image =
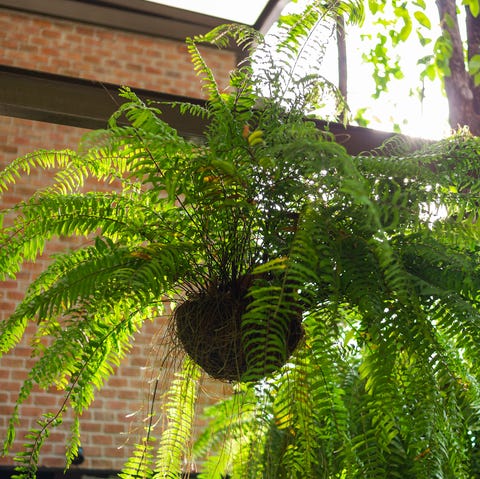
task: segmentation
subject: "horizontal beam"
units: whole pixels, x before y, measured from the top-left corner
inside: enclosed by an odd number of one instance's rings
[[[332,122],[328,122],[321,120],[313,120],[319,129],[330,132],[334,136],[336,141],[344,146],[350,155],[357,155],[375,150],[383,145],[389,140],[397,138],[404,152],[411,152],[419,149],[432,141],[419,138],[412,137],[392,132],[388,132],[352,125],[344,125],[340,123]],[[388,149],[386,149],[384,154],[388,154]]]
[[[91,129],[105,128],[109,118],[124,100],[119,97],[120,86],[116,85],[38,72],[0,65],[0,114],[3,115]],[[165,120],[185,136],[199,136],[204,132],[205,122],[198,118],[180,114],[177,108],[166,105],[161,107]],[[144,101],[167,102],[187,102],[201,104],[201,100],[166,94],[140,89],[135,89],[135,93]]]
[[[118,95],[120,85],[109,84],[22,69],[0,65],[0,115],[10,116],[92,129],[104,128],[109,118],[123,101]],[[353,155],[377,148],[387,140],[398,135],[394,133],[385,132],[356,126],[345,126],[339,123],[316,120],[317,128],[331,132],[340,144],[344,145],[348,152]],[[177,108],[165,104],[161,106],[163,119],[183,135],[188,136],[201,136],[205,130],[206,120],[186,114],[182,115]],[[135,93],[143,100],[161,103],[170,102],[188,102],[196,104],[203,104],[202,100],[135,88]],[[420,147],[425,141],[408,137],[407,143],[412,150]]]

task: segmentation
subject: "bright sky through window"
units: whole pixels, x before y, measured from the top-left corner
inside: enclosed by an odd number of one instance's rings
[[[262,12],[269,0],[225,0],[221,1],[217,0],[148,0],[153,2],[203,14],[250,25],[254,24]]]
[[[392,52],[393,56],[399,55],[404,78],[392,81],[387,91],[381,94],[377,100],[372,98],[375,87],[372,77],[373,66],[363,61],[362,54],[372,47],[364,37],[365,33],[371,33],[374,42],[378,32],[386,34],[384,26],[377,24],[367,10],[367,16],[362,27],[347,26],[348,92],[348,105],[354,118],[360,110],[365,110],[364,117],[369,121],[367,127],[387,131],[393,131],[398,128],[405,134],[415,137],[434,139],[440,139],[450,134],[450,128],[448,124],[448,106],[446,98],[442,93],[442,86],[438,77],[435,81],[425,80],[423,85],[423,101],[418,97],[417,89],[422,87],[420,79],[420,67],[416,61],[430,52],[421,48],[414,34],[405,44],[400,45],[396,52]],[[321,73],[334,84],[338,85],[337,54],[334,35],[324,38],[328,46],[322,65]],[[427,3],[427,12],[432,21],[432,31],[440,35],[438,15],[434,2]],[[283,12],[301,12],[309,0],[299,0],[295,3],[289,3]],[[318,114],[322,116],[322,110]]]
[[[438,80],[434,82],[426,81],[424,88],[424,98],[422,102],[412,91],[419,87],[419,68],[416,62],[421,54],[411,54],[418,46],[413,38],[397,52],[402,58],[403,79],[392,82],[388,91],[375,101],[371,98],[374,88],[372,77],[372,66],[362,63],[362,53],[367,49],[362,34],[366,32],[375,34],[381,26],[373,25],[373,19],[367,18],[362,28],[350,27],[347,32],[347,40],[349,71],[348,101],[353,117],[360,110],[365,110],[365,118],[369,120],[368,127],[389,131],[400,127],[402,132],[412,136],[418,136],[428,138],[439,138],[449,135],[447,102]],[[260,15],[269,0],[147,0],[152,2],[199,13],[231,21],[253,25]],[[323,64],[325,77],[336,84],[337,80],[336,50],[331,38],[325,40],[330,40],[330,46]],[[301,11],[308,0],[287,3],[286,11]],[[437,15],[433,1],[428,15],[434,20]]]

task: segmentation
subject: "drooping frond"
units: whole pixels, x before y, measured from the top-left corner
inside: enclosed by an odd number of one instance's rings
[[[15,479],[36,479],[37,475],[39,458],[39,453],[42,445],[49,435],[51,430],[62,423],[62,418],[63,410],[54,413],[44,413],[41,418],[37,420],[38,427],[31,428],[25,437],[26,442],[23,451],[19,452],[15,458],[19,466],[15,467],[16,474],[12,476]]]
[[[122,468],[122,472],[119,473],[118,477],[122,479],[136,479],[140,478],[145,479],[150,479],[152,476],[154,458],[153,454],[154,450],[154,446],[149,443],[150,439],[147,435],[140,443],[136,444],[135,448],[130,457]]]
[[[0,194],[8,190],[10,185],[14,185],[23,174],[29,175],[32,170],[38,168],[45,169],[64,168],[68,165],[71,169],[71,159],[76,157],[76,153],[70,150],[58,151],[40,150],[19,158],[13,161],[6,167],[0,171]],[[73,183],[77,187],[83,185],[83,177],[84,171],[77,169],[80,165],[74,162],[75,166],[74,170],[76,174],[73,176],[69,175],[68,183]]]
[[[1,334],[0,351],[4,353],[14,346],[21,338],[28,321],[35,320],[40,327],[38,333],[33,339],[39,343],[42,336],[57,333],[67,335],[58,350],[51,351],[52,357],[46,364],[53,364],[56,355],[62,351],[66,353],[77,342],[68,336],[69,329],[57,321],[59,317],[79,317],[83,314],[89,327],[94,327],[93,319],[96,318],[106,326],[109,317],[114,317],[123,310],[144,311],[146,316],[152,305],[160,311],[162,298],[171,293],[171,281],[184,273],[182,264],[177,261],[179,251],[172,245],[152,245],[146,248],[128,249],[122,248],[97,240],[95,246],[64,256],[57,257],[57,261],[33,282],[28,291],[25,299],[10,318],[1,324]],[[73,322],[72,326],[74,334],[82,338],[86,332],[78,328],[81,323]],[[69,374],[67,363],[63,360],[58,363],[58,371],[65,369],[64,374]],[[95,336],[99,331],[91,330],[91,334]],[[45,388],[49,381],[44,381]]]
[[[309,2],[301,12],[289,13],[281,16],[278,23],[267,36],[267,41],[260,45],[253,57],[256,61],[254,71],[259,84],[258,91],[265,96],[273,98],[288,109],[297,108],[305,114],[319,109],[328,110],[324,107],[329,104],[336,104],[338,113],[347,107],[337,87],[325,78],[321,71],[321,66],[325,56],[327,40],[332,35],[339,16],[346,17],[346,21],[352,23],[362,23],[364,13],[362,1],[356,1]]]
[[[198,366],[187,357],[185,360],[181,371],[177,373],[167,394],[164,409],[166,423],[159,441],[159,446],[155,464],[155,472],[152,479],[175,479],[179,477],[182,467],[183,460],[189,456],[188,445],[191,436],[195,407],[195,401],[197,393],[197,382],[200,372]]]
[[[186,42],[188,50],[191,56],[194,69],[202,79],[203,87],[206,91],[210,100],[209,104],[209,108],[220,108],[227,105],[230,95],[227,93],[222,93],[219,88],[217,81],[211,69],[204,59],[201,53],[201,45],[210,45],[219,48],[226,48],[232,44],[236,45],[244,51],[247,58],[250,58],[252,53],[259,43],[263,42],[263,37],[259,32],[252,28],[245,25],[226,24],[218,26],[206,34],[196,36],[192,38],[187,38]],[[239,87],[238,78],[242,78],[241,84],[245,87],[251,88],[251,83],[245,73],[251,73],[251,69],[244,65],[233,72],[230,87]],[[241,94],[245,92],[240,90],[240,94],[245,100],[247,96]],[[233,97],[240,98],[237,94],[233,93]],[[223,113],[227,113],[225,109]]]
[[[233,395],[222,401],[207,408],[202,414],[208,419],[208,423],[198,439],[194,444],[193,451],[194,458],[202,464],[200,479],[206,479],[223,478],[234,470],[247,469],[251,466],[248,456],[249,445],[259,439],[258,432],[252,433],[251,422],[256,413],[256,399],[253,389],[240,385],[237,386]]]
[[[364,15],[363,3],[357,0],[351,1],[335,1],[326,2],[316,1],[308,2],[307,7],[298,13],[289,13],[280,17],[279,24],[282,29],[282,41],[277,48],[280,51],[289,51],[290,62],[295,65],[302,61],[305,48],[309,47],[308,42],[317,43],[321,42],[318,40],[314,40],[314,36],[319,34],[320,24],[335,20],[338,15],[345,15],[350,23],[362,23]]]

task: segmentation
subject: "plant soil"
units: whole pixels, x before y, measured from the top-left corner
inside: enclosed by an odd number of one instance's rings
[[[252,337],[252,332],[259,344],[264,344],[268,349],[269,339],[254,331],[248,331],[249,326],[242,324],[242,317],[251,300],[247,295],[247,289],[229,288],[212,288],[188,299],[177,307],[174,312],[174,321],[176,329],[176,334],[187,354],[213,378],[225,381],[241,381],[244,377],[251,381],[259,380],[279,369],[288,359],[295,349],[303,335],[303,331],[301,323],[301,312],[297,312],[289,322],[286,332],[286,337],[280,339],[285,343],[284,354],[262,354],[261,360],[264,364],[255,364],[253,368],[249,367],[247,363],[247,351],[243,341],[245,337]],[[272,317],[272,321],[279,320]]]

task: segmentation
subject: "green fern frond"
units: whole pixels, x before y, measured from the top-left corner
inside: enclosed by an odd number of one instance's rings
[[[202,464],[200,478],[222,478],[230,474],[234,477],[242,477],[236,475],[235,471],[241,468],[241,464],[245,468],[251,467],[247,453],[249,443],[258,439],[258,430],[254,432],[251,429],[251,422],[256,413],[255,394],[254,389],[244,385],[238,385],[233,395],[205,409],[204,416],[208,420],[208,424],[193,445],[193,458]]]
[[[204,89],[205,89],[209,97],[215,100],[216,107],[223,106],[225,111],[227,111],[224,104],[224,99],[214,76],[203,57],[198,46],[198,42],[196,38],[187,38],[186,42],[188,51],[191,57],[194,69],[197,75],[201,77]]]
[[[149,479],[153,476],[154,450],[154,445],[155,439],[147,435],[140,443],[136,444],[134,451],[123,467],[121,472],[119,473],[118,477],[122,479]]]
[[[167,394],[164,408],[166,424],[159,442],[155,464],[155,472],[152,479],[178,478],[181,472],[183,459],[189,455],[187,448],[193,422],[195,402],[197,391],[197,381],[200,375],[199,367],[186,356],[181,371],[177,373]]]
[[[184,102],[167,102],[168,105],[174,108],[178,108],[182,115],[189,115],[203,119],[207,119],[210,117],[210,113],[208,109],[204,105],[200,105],[192,103]]]
[[[19,158],[13,161],[0,171],[0,195],[9,189],[9,185],[15,184],[24,174],[28,175],[37,168],[42,169],[64,168],[68,165],[72,157],[76,158],[76,153],[70,150],[54,151],[44,150],[40,150]]]
[[[8,338],[19,339],[26,320],[35,320],[39,323],[52,321],[54,326],[58,315],[78,311],[102,310],[120,304],[124,301],[138,305],[133,309],[141,308],[143,304],[150,304],[155,299],[169,292],[172,282],[181,271],[182,265],[175,262],[175,247],[167,247],[163,248],[159,245],[136,250],[114,247],[101,251],[96,246],[60,257],[33,283],[26,296],[13,315],[1,325],[2,337],[2,352],[8,350],[12,343]]]
[[[16,474],[12,477],[16,479],[36,479],[39,460],[39,453],[42,445],[49,435],[51,429],[62,423],[62,411],[58,411],[56,414],[48,413],[43,414],[41,419],[37,420],[38,428],[31,428],[25,437],[26,442],[24,446],[24,450],[15,456],[15,461],[19,464],[15,469]]]
[[[202,43],[213,45],[219,48],[227,48],[232,42],[247,52],[249,57],[252,52],[252,48],[255,48],[258,43],[262,41],[263,37],[262,34],[253,28],[246,25],[236,24],[226,24],[216,27],[206,34],[195,37],[196,42],[201,44]]]
[[[55,236],[86,236],[101,231],[103,236],[115,240],[133,242],[163,240],[167,242],[177,234],[176,230],[160,229],[158,223],[160,217],[173,217],[174,211],[162,207],[162,202],[152,203],[153,199],[147,194],[138,196],[109,193],[89,193],[82,195],[50,195],[35,199],[23,205],[22,212],[13,225],[4,229],[4,236],[0,259],[2,270],[12,276],[18,271],[20,264],[26,260],[35,260],[42,251],[47,241]]]
[[[259,275],[266,274],[274,276],[280,276],[280,281],[258,281],[258,286],[254,286],[249,293],[252,298],[247,310],[242,319],[242,334],[246,352],[247,374],[242,380],[248,381],[252,378],[266,376],[274,372],[276,364],[285,362],[288,356],[288,350],[287,343],[290,329],[296,318],[300,319],[301,311],[297,303],[298,297],[295,283],[289,283],[290,277],[285,274],[286,262],[280,258],[259,267],[253,273]]]
[[[81,447],[80,432],[80,419],[79,415],[74,415],[72,423],[70,427],[70,433],[66,447],[66,452],[65,454],[66,460],[65,471],[71,466],[73,461],[78,457],[79,449]]]

